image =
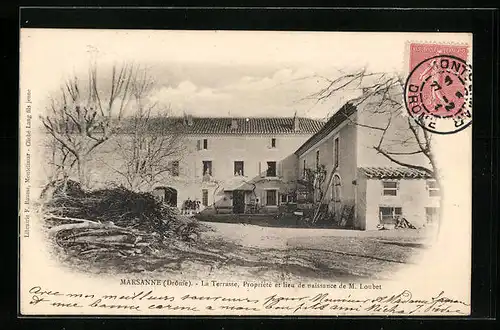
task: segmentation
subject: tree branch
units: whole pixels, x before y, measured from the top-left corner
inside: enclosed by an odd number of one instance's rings
[[[401,166],[410,168],[423,171],[433,177],[434,177],[434,172],[431,170],[425,167],[408,163],[398,160],[391,156],[390,154],[376,146],[372,147],[379,153],[383,155],[391,161]]]

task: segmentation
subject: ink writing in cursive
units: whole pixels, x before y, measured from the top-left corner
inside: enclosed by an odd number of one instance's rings
[[[286,295],[275,293],[266,295],[261,298],[254,296],[250,297],[243,295],[239,296],[233,291],[231,295],[213,295],[200,294],[195,291],[187,292],[177,295],[163,287],[157,287],[147,290],[135,291],[127,294],[108,292],[104,294],[96,292],[64,292],[60,290],[50,289],[34,286],[28,291],[30,299],[29,304],[35,306],[48,305],[54,308],[70,310],[85,307],[96,311],[119,310],[126,314],[146,311],[191,312],[196,315],[205,311],[222,313],[233,312],[261,313],[265,311],[285,314],[309,314],[319,313],[328,315],[345,314],[362,314],[369,315],[374,314],[391,315],[434,314],[438,315],[449,314],[468,314],[469,304],[459,299],[454,298],[441,291],[437,294],[426,297],[415,296],[410,290],[403,290],[397,293],[389,295],[361,296],[344,293],[340,296],[331,295],[334,292],[315,292],[310,295]]]

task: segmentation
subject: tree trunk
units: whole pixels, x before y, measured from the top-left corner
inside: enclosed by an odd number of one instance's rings
[[[130,186],[130,188],[133,192],[134,191],[138,192],[140,189],[141,183],[141,179],[136,173],[132,178]]]
[[[89,184],[87,176],[87,162],[85,158],[86,157],[79,157],[77,158],[77,162],[78,180],[79,182],[83,188],[89,188]]]
[[[84,176],[85,178],[84,163],[83,165],[84,161],[80,158],[77,158],[77,166],[78,176],[78,180],[80,184],[84,185]]]

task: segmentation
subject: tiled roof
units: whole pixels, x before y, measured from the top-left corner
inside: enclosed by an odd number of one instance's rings
[[[318,142],[325,137],[336,128],[343,122],[351,115],[356,111],[356,107],[350,103],[346,103],[342,108],[333,115],[321,129],[304,143],[295,153],[300,156],[312,147]]]
[[[181,127],[184,133],[189,134],[284,134],[313,134],[319,131],[324,124],[322,121],[308,118],[298,117],[298,130],[296,131],[294,125],[294,117],[250,117],[246,118],[214,117],[192,117],[192,122],[190,126],[186,118],[177,118],[159,119],[151,119],[151,125],[153,130],[161,130],[166,128]],[[122,124],[122,132],[129,132],[131,127],[126,124]],[[234,119],[238,125],[231,127]]]
[[[361,167],[360,170],[370,179],[374,178],[377,179],[402,179],[400,178],[409,179],[427,179],[432,177],[430,174],[422,170],[404,167]]]

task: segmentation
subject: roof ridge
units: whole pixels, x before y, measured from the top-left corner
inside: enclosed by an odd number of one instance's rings
[[[294,117],[201,117],[190,116],[186,122],[186,117],[177,117],[172,116],[168,117],[159,117],[151,118],[151,127],[161,128],[163,126],[172,124],[181,125],[185,128],[185,132],[189,134],[311,134],[311,135],[323,128],[324,122],[319,120],[305,117],[295,117],[298,118],[299,129],[297,130],[294,124]],[[238,123],[236,128],[231,125],[231,121],[236,119]],[[133,120],[130,118],[124,121],[125,127]]]

